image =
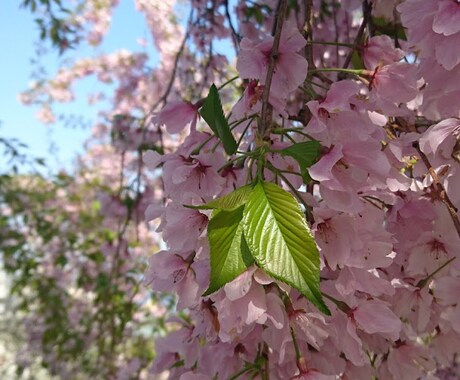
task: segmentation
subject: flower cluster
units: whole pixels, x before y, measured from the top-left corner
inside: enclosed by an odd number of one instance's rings
[[[161,58],[159,68],[149,69],[147,55],[121,53],[101,57],[59,72],[57,77],[28,93],[27,102],[40,101],[45,94],[53,101],[71,101],[70,83],[84,75],[96,74],[102,82],[117,79],[112,109],[94,131],[100,139],[110,136],[115,148],[92,147],[99,161],[93,179],[103,175],[115,182],[119,172],[137,186],[137,194],[128,190],[100,196],[101,211],[108,221],[139,220],[143,212],[160,242],[159,252],[151,255],[143,284],[156,292],[174,293],[177,307],[167,322],[169,333],[155,339],[155,355],[148,376],[199,380],[248,378],[275,379],[448,379],[458,368],[458,349],[460,342],[460,265],[458,248],[460,244],[460,116],[458,103],[460,76],[460,3],[451,0],[359,1],[242,1],[237,2],[193,0],[189,5],[190,17],[181,25],[166,15],[175,11],[173,2],[136,1],[137,7],[144,12]],[[116,245],[102,247],[107,258],[127,256],[117,272],[122,279],[129,274],[129,243],[120,238]],[[126,364],[126,376],[138,379],[148,360]],[[218,54],[223,39],[234,46],[235,57]],[[146,240],[143,246],[146,259],[153,244]],[[306,231],[305,242],[296,240],[298,230]],[[49,104],[45,102],[47,120],[51,120]]]

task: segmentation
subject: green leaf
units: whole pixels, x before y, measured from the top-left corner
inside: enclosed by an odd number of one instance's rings
[[[354,69],[365,69],[365,67],[362,61],[360,54],[355,50],[352,54],[352,60],[351,58],[352,65]]]
[[[376,30],[376,35],[386,35],[393,39],[407,40],[407,38],[404,27],[401,24],[390,21],[382,17],[372,17],[372,23]]]
[[[212,84],[208,95],[200,112],[201,115],[214,133],[222,142],[226,153],[230,155],[236,152],[237,148],[237,144],[231,132],[226,118],[225,118],[220,97],[216,86]]]
[[[232,192],[221,197],[215,199],[206,204],[197,206],[193,205],[184,205],[184,207],[195,209],[218,209],[230,211],[240,207],[240,206],[244,205],[250,194],[252,190],[252,185],[247,185],[237,189]]]
[[[318,250],[299,206],[293,196],[273,183],[259,182],[254,188],[246,204],[244,211],[244,233],[251,252],[258,266],[275,278],[292,286],[306,297],[324,313],[330,315],[330,312],[323,301],[319,288],[319,267],[320,263]]]
[[[234,210],[229,211],[221,210],[214,211],[211,219],[208,225],[208,236],[210,247],[210,264],[211,270],[209,287],[203,295],[204,296],[208,295],[216,291],[229,282],[233,280],[247,269],[254,262],[246,242],[243,235],[243,213],[244,205]]]
[[[308,141],[294,144],[284,149],[280,150],[280,154],[290,156],[296,160],[299,164],[300,169],[302,177],[305,183],[308,183],[311,179],[308,173],[307,168],[314,164],[318,158],[320,154],[320,146],[319,142],[315,141]]]

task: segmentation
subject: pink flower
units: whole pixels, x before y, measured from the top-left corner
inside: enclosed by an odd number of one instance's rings
[[[161,156],[158,152],[151,150],[149,150],[144,153],[143,157],[143,161],[149,170],[155,170],[158,165],[162,162],[162,154]]]
[[[190,250],[195,248],[194,244],[199,244],[198,239],[205,229],[208,223],[208,217],[197,210],[184,207],[180,204],[174,203],[170,203],[164,210],[162,223],[158,231],[163,231],[163,239],[168,244],[169,248],[180,251],[183,250]],[[187,225],[187,229],[183,227]]]
[[[308,106],[312,114],[312,117],[307,127],[309,133],[316,133],[324,131],[327,127],[328,121],[334,116],[332,115],[342,111],[350,111],[351,109],[352,103],[356,102],[356,98],[359,93],[359,85],[355,82],[348,80],[343,80],[345,81],[336,82],[332,84],[327,94],[326,98],[321,101],[313,100],[307,103]],[[314,134],[314,136],[322,140],[324,140],[321,135]]]
[[[178,200],[184,199],[193,194],[199,197],[208,198],[217,195],[222,191],[226,181],[219,173],[218,170],[225,162],[221,155],[201,153],[193,157],[185,157],[179,154],[173,154],[165,156],[163,168],[164,172],[164,184],[166,194]]]
[[[435,363],[430,353],[425,347],[412,345],[413,344],[404,344],[391,350],[388,356],[388,368],[394,379],[417,379],[425,373],[435,368]]]
[[[340,352],[343,352],[347,359],[357,366],[364,366],[368,360],[365,356],[362,347],[362,341],[358,336],[356,330],[356,325],[352,319],[341,313],[335,315],[331,321],[331,326],[335,331],[333,335],[334,344]]]
[[[256,324],[264,324],[267,320],[267,307],[265,291],[261,286],[253,282],[247,293],[238,299],[232,300],[220,294],[219,299],[216,299],[215,306],[218,312],[220,325],[219,338],[224,342],[230,342],[239,337],[243,337],[253,330]],[[239,280],[238,277],[234,282]]]
[[[184,326],[178,330],[170,332],[167,336],[156,339],[155,344],[156,357],[152,366],[152,373],[160,373],[171,368],[173,365],[181,359],[184,359],[184,364],[189,367],[193,365],[197,358],[199,351],[199,342],[192,337],[193,329],[189,326]]]
[[[52,124],[56,122],[56,118],[54,114],[49,105],[43,105],[38,111],[36,115],[36,116],[39,120],[41,122],[45,124]]]
[[[460,294],[460,277],[455,277],[443,277],[435,281],[434,292],[436,299],[443,305],[454,305],[458,303],[458,297]]]
[[[349,267],[344,267],[340,272],[339,276],[336,281],[335,286],[338,292],[343,296],[348,296],[354,294],[358,291],[367,293],[373,296],[381,296],[382,294],[393,295],[395,291],[394,288],[388,280],[381,278],[377,276],[378,271],[372,271]]]
[[[448,118],[429,128],[422,136],[419,141],[420,147],[425,154],[438,154],[444,159],[450,159],[454,147],[457,142],[457,138],[460,134],[460,120],[455,118]]]
[[[404,56],[404,52],[400,49],[394,48],[394,42],[391,38],[386,35],[381,35],[379,36],[375,36],[367,40],[363,50],[363,58],[365,67],[371,70],[379,66],[388,65],[401,60]]]
[[[397,62],[385,66],[376,68],[369,85],[371,89],[370,96],[370,101],[375,103],[376,111],[382,111],[387,115],[399,114],[402,111],[398,108],[401,103],[406,103],[414,99],[417,94],[417,85],[416,68],[414,65],[402,62]]]
[[[179,298],[177,306],[179,310],[196,304],[199,297],[199,287],[195,279],[195,273],[187,259],[182,258],[182,256],[166,251],[161,251],[151,256],[149,260],[149,269],[145,281],[147,284],[151,284],[153,290],[165,292],[169,292],[173,291],[177,292]]]
[[[460,56],[458,48],[460,44],[460,5],[457,1],[449,0],[407,0],[400,4],[397,8],[401,15],[401,21],[407,29],[409,43],[417,49],[420,60],[420,74],[426,82],[421,109],[429,118],[434,120],[443,117],[460,116],[458,104],[453,100],[459,98],[458,82],[460,77]]]
[[[329,335],[327,328],[327,324],[324,318],[320,313],[312,312],[307,312],[303,309],[299,309],[292,312],[290,316],[291,323],[293,323],[298,331],[299,337],[305,337],[305,340],[313,347],[317,350],[320,351],[324,341]]]
[[[401,318],[409,321],[414,330],[418,332],[424,332],[430,320],[434,322],[432,315],[433,314],[432,309],[433,296],[428,292],[429,288],[426,285],[423,290],[402,281],[396,279],[391,282],[396,289],[393,306],[393,311]]]
[[[231,122],[236,121],[261,111],[261,102],[263,91],[263,86],[259,85],[257,80],[251,80],[247,86],[241,98],[233,107],[229,121]],[[280,94],[271,91],[269,95],[269,102],[273,107],[275,113],[287,118],[288,115],[285,109],[285,102]],[[234,130],[237,132],[243,132],[247,125],[254,121],[250,120],[241,124]]]
[[[438,120],[447,117],[460,117],[460,108],[457,99],[460,99],[460,86],[457,85],[460,83],[460,66],[450,71],[447,70],[436,62],[433,56],[422,61],[419,68],[420,74],[426,83],[426,87],[423,91],[423,101],[420,107],[420,111],[428,118],[432,120]]]
[[[432,223],[432,227],[422,232],[419,231],[419,237],[412,245],[406,269],[408,273],[415,274],[420,274],[426,276],[432,273],[450,258],[459,256],[458,248],[460,245],[460,240],[447,210],[443,204],[435,202],[434,207],[436,214]]]
[[[283,25],[276,64],[271,86],[271,92],[278,94],[284,98],[291,92],[295,90],[304,81],[307,74],[308,66],[306,59],[297,53],[307,43],[293,23],[287,22]],[[243,38],[241,42],[241,51],[238,57],[237,68],[241,78],[246,79],[258,79],[262,85],[264,85],[270,60],[270,55],[273,43],[273,36],[268,36],[261,42],[255,43],[247,38]]]
[[[178,101],[174,102],[170,102],[158,113],[154,119],[154,122],[160,125],[165,125],[168,132],[172,134],[181,132],[187,124],[192,123],[192,129],[195,125],[197,120],[198,114],[196,106],[188,102]]]
[[[398,340],[402,325],[402,324],[398,317],[394,314],[386,304],[381,301],[375,299],[373,300],[361,302],[353,312],[353,317],[361,329],[367,333],[372,334],[378,333],[394,341]]]

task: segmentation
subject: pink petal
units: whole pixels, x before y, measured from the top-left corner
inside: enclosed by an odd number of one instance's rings
[[[433,31],[440,34],[447,36],[460,32],[460,5],[454,1],[450,0],[445,0],[441,1],[438,1],[438,11],[434,17],[433,26]]]
[[[147,169],[153,170],[162,162],[163,156],[161,155],[157,152],[152,150],[149,150],[143,154],[143,160],[144,164],[149,168]]]
[[[362,302],[353,314],[354,318],[362,329],[369,334],[382,333],[389,336],[392,340],[396,341],[399,337],[402,326],[401,321],[384,303],[374,300]]]
[[[172,134],[177,133],[183,130],[185,126],[193,120],[197,115],[197,111],[195,106],[188,102],[178,101],[168,103],[160,112],[156,117],[156,121],[161,125],[165,125],[168,132]]]
[[[322,181],[329,180],[333,178],[332,169],[337,162],[343,157],[341,145],[335,145],[332,150],[325,155],[315,164],[308,169],[309,173],[312,178],[318,181]]]

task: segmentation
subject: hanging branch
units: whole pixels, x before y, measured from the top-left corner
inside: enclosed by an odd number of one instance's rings
[[[232,42],[234,46],[236,56],[238,53],[239,49],[239,45],[241,38],[241,37],[238,33],[234,27],[229,10],[229,5],[228,0],[225,0],[225,11],[227,20],[230,28],[232,32]]]
[[[345,62],[342,68],[347,68],[351,61],[354,53],[357,47],[359,46],[365,31],[366,27],[370,21],[372,16],[372,4],[365,0],[363,3],[363,19],[355,39],[353,44],[353,48],[349,52],[345,60]]]
[[[282,28],[287,8],[287,0],[280,0],[278,4],[275,21],[274,30],[274,39],[272,49],[270,55],[270,59],[266,77],[264,89],[262,97],[262,104],[261,117],[258,128],[259,136],[262,140],[267,140],[269,137],[270,126],[272,121],[272,107],[269,103],[269,99],[270,89],[276,64],[278,57],[279,47]]]
[[[174,81],[176,76],[179,60],[184,50],[187,41],[190,35],[190,31],[188,28],[187,31],[178,50],[176,54],[174,63],[169,82],[165,91],[163,94],[153,106],[152,106],[148,115],[151,115],[157,108],[160,105],[164,106],[165,105],[170,92],[171,92]],[[188,25],[190,25],[193,15],[193,8],[191,12],[190,12]]]

